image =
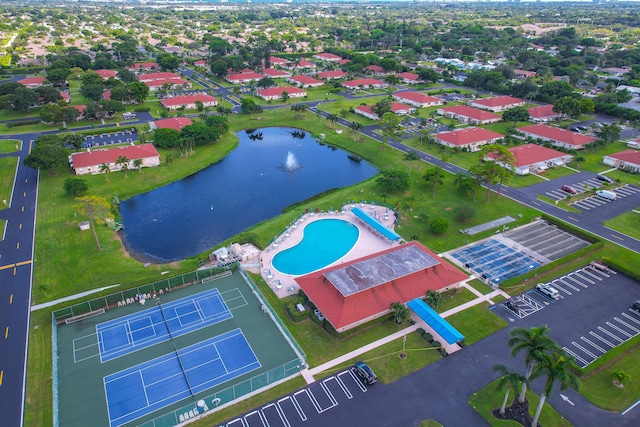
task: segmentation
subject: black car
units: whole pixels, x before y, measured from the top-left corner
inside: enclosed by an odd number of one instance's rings
[[[377,380],[377,376],[369,366],[365,362],[359,361],[353,366],[357,375],[367,384],[374,384]]]
[[[640,300],[636,300],[631,306],[631,309],[636,311],[640,313]]]
[[[598,174],[596,178],[601,181],[608,183],[614,183],[615,181],[611,178],[604,175],[602,175]]]

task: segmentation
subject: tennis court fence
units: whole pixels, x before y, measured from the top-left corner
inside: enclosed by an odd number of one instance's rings
[[[219,277],[225,277],[238,268],[237,263],[223,268],[215,268],[198,270],[137,287],[128,289],[57,310],[53,312],[54,319],[58,322],[63,322],[67,319],[85,315],[102,309],[106,310],[113,307],[117,307],[118,302],[125,301],[129,298],[132,299],[141,294],[153,293],[168,290],[193,284],[201,283],[212,280]]]

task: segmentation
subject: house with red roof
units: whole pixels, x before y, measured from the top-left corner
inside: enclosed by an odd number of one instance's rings
[[[340,79],[346,77],[347,75],[348,74],[341,70],[329,70],[331,71],[327,71],[319,72],[316,76],[321,79],[327,80]]]
[[[514,147],[508,149],[514,156],[516,160],[514,171],[517,175],[525,175],[531,173],[544,173],[547,169],[564,165],[570,162],[574,156],[536,144],[527,144]],[[494,160],[491,153],[483,160]]]
[[[640,172],[640,151],[631,149],[629,150],[625,150],[620,152],[607,155],[603,156],[603,162],[605,165],[615,167],[632,173],[636,173]]]
[[[325,52],[313,55],[313,57],[319,60],[329,62],[337,62],[339,61],[343,58],[339,56],[331,53],[323,53]]]
[[[380,66],[376,65],[370,65],[366,67],[364,67],[364,71],[375,76],[378,76],[386,74],[384,68]]]
[[[258,90],[256,95],[266,100],[277,100],[282,99],[283,93],[287,91],[289,98],[300,98],[306,96],[307,92],[303,89],[298,88],[290,86],[284,87],[275,87],[266,89]]]
[[[99,75],[104,79],[102,80],[107,80],[110,78],[117,78],[117,74],[116,71],[107,69],[97,69],[99,70],[92,70]]]
[[[150,129],[153,130],[157,128],[161,128],[162,129],[167,128],[176,130],[180,131],[186,126],[192,125],[193,123],[189,118],[183,117],[178,117],[174,118],[171,118],[156,120],[154,122],[150,122]]]
[[[138,73],[143,72],[147,72],[157,70],[161,69],[160,68],[160,67],[157,63],[153,62],[143,62],[141,63],[137,63],[126,67],[127,70]]]
[[[160,156],[153,144],[149,143],[139,145],[108,148],[93,150],[90,149],[86,152],[73,153],[70,157],[70,165],[76,175],[95,174],[101,173],[101,165],[105,164],[109,166],[110,171],[122,170],[123,165],[117,163],[118,157],[123,156],[129,159],[128,169],[135,169],[134,161],[139,159],[143,161],[140,167],[154,167],[160,165]]]
[[[387,250],[320,270],[294,279],[309,299],[323,314],[336,331],[342,332],[388,314],[392,303],[399,302],[404,304],[413,299],[424,297],[427,291],[432,290],[440,292],[460,287],[461,283],[467,276],[418,242],[413,241]]]
[[[225,80],[233,84],[246,84],[256,82],[265,77],[265,75],[261,74],[251,71],[246,71],[248,72],[243,72],[235,74],[227,75],[225,78]]]
[[[517,78],[531,78],[536,76],[536,72],[519,69],[514,69],[514,73]]]
[[[65,102],[65,103],[69,104],[71,100],[70,93],[66,91],[59,91],[60,95]]]
[[[386,82],[380,80],[369,78],[365,78],[361,79],[357,79],[348,81],[342,83],[342,86],[352,90],[367,89],[383,89],[389,86]]]
[[[420,82],[418,74],[409,72],[405,72],[403,73],[399,73],[394,75],[399,78],[402,83],[407,84],[416,84]]]
[[[27,78],[20,80],[16,81],[19,83],[30,89],[34,89],[43,85],[46,79],[45,77],[30,77],[32,78]]]
[[[78,110],[80,114],[77,119],[78,120],[82,120],[84,117],[84,111],[86,107],[86,105],[74,105],[70,107],[77,109]]]
[[[434,136],[434,140],[438,143],[447,147],[463,149],[470,152],[478,151],[483,145],[492,144],[503,138],[504,135],[483,128],[471,127],[469,128],[461,129],[448,132],[439,133]]]
[[[457,120],[463,123],[480,124],[488,124],[497,122],[501,120],[500,116],[490,112],[464,105],[440,108],[437,110],[437,114]]]
[[[293,70],[299,70],[304,69],[315,70],[316,68],[316,64],[312,62],[304,60],[300,60],[298,61],[292,61],[282,64],[280,64],[281,67]]]
[[[591,137],[567,130],[542,124],[538,124],[517,128],[518,131],[522,132],[525,136],[550,142],[553,145],[564,148],[578,150],[583,149],[585,145],[595,141],[596,138]]]
[[[539,123],[542,122],[542,123],[555,120],[561,117],[561,113],[553,112],[553,105],[548,104],[530,108],[526,109],[529,112],[531,121]]]
[[[156,80],[164,80],[177,79],[181,79],[180,75],[176,73],[170,72],[159,72],[157,73],[150,73],[142,74],[138,75],[138,80],[145,83]]]
[[[176,110],[181,108],[188,109],[197,109],[197,101],[200,101],[204,107],[213,107],[218,105],[217,99],[210,95],[206,94],[194,94],[196,95],[178,96],[170,98],[165,98],[161,100],[162,105],[168,110]]]
[[[184,79],[180,78],[176,79],[170,78],[172,79],[160,79],[149,81],[145,81],[144,84],[148,86],[151,91],[156,91],[162,88],[166,83],[170,89],[174,90],[176,89],[189,88],[192,86],[191,83]]]
[[[415,112],[415,107],[414,107],[396,102],[392,102],[391,108],[391,112],[392,112],[398,115],[406,115]],[[380,117],[374,112],[370,106],[366,105],[362,106],[359,106],[354,109],[354,113],[358,114],[373,120],[379,120]]]
[[[287,78],[293,76],[290,72],[278,69],[272,68],[267,68],[263,69],[263,74],[268,77],[273,78]]]
[[[505,111],[512,108],[525,105],[525,101],[509,96],[498,96],[496,97],[492,97],[473,100],[468,103],[469,106],[495,112]]]
[[[321,80],[319,80],[309,76],[301,75],[291,77],[287,78],[286,81],[295,85],[298,87],[307,88],[316,88],[323,85],[325,83]]]
[[[282,65],[290,62],[289,60],[273,56],[270,56],[269,60],[271,65],[273,66],[276,65]]]
[[[206,59],[202,59],[194,62],[194,66],[199,67],[203,67],[203,68],[208,66],[208,62]]]
[[[423,93],[412,91],[404,91],[402,92],[397,92],[392,95],[393,99],[399,102],[415,106],[416,107],[428,107],[440,105],[444,104],[443,100],[439,98],[423,94]]]

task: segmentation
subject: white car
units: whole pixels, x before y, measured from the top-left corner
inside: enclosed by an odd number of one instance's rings
[[[560,297],[559,292],[554,288],[551,285],[547,284],[540,283],[536,285],[536,290],[543,294],[544,295],[557,301]]]

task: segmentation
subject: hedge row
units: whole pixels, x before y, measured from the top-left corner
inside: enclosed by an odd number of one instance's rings
[[[550,216],[543,213],[541,216],[542,219],[551,224],[555,225],[559,228],[570,233],[590,242],[593,243],[601,241],[601,239],[597,236],[574,226],[571,224]]]
[[[613,259],[605,256],[603,256],[602,259],[603,263],[610,267],[614,270],[632,278],[637,281],[640,281],[640,269],[633,271],[624,266]]]
[[[31,120],[12,122],[6,122],[6,126],[7,128],[18,127],[23,126],[40,124],[42,120],[38,119],[33,119],[35,120]]]
[[[307,318],[310,313],[306,310],[302,311],[302,312],[298,310],[296,306],[298,303],[297,301],[293,301],[286,304],[285,308],[289,316],[294,323],[297,323]]]

